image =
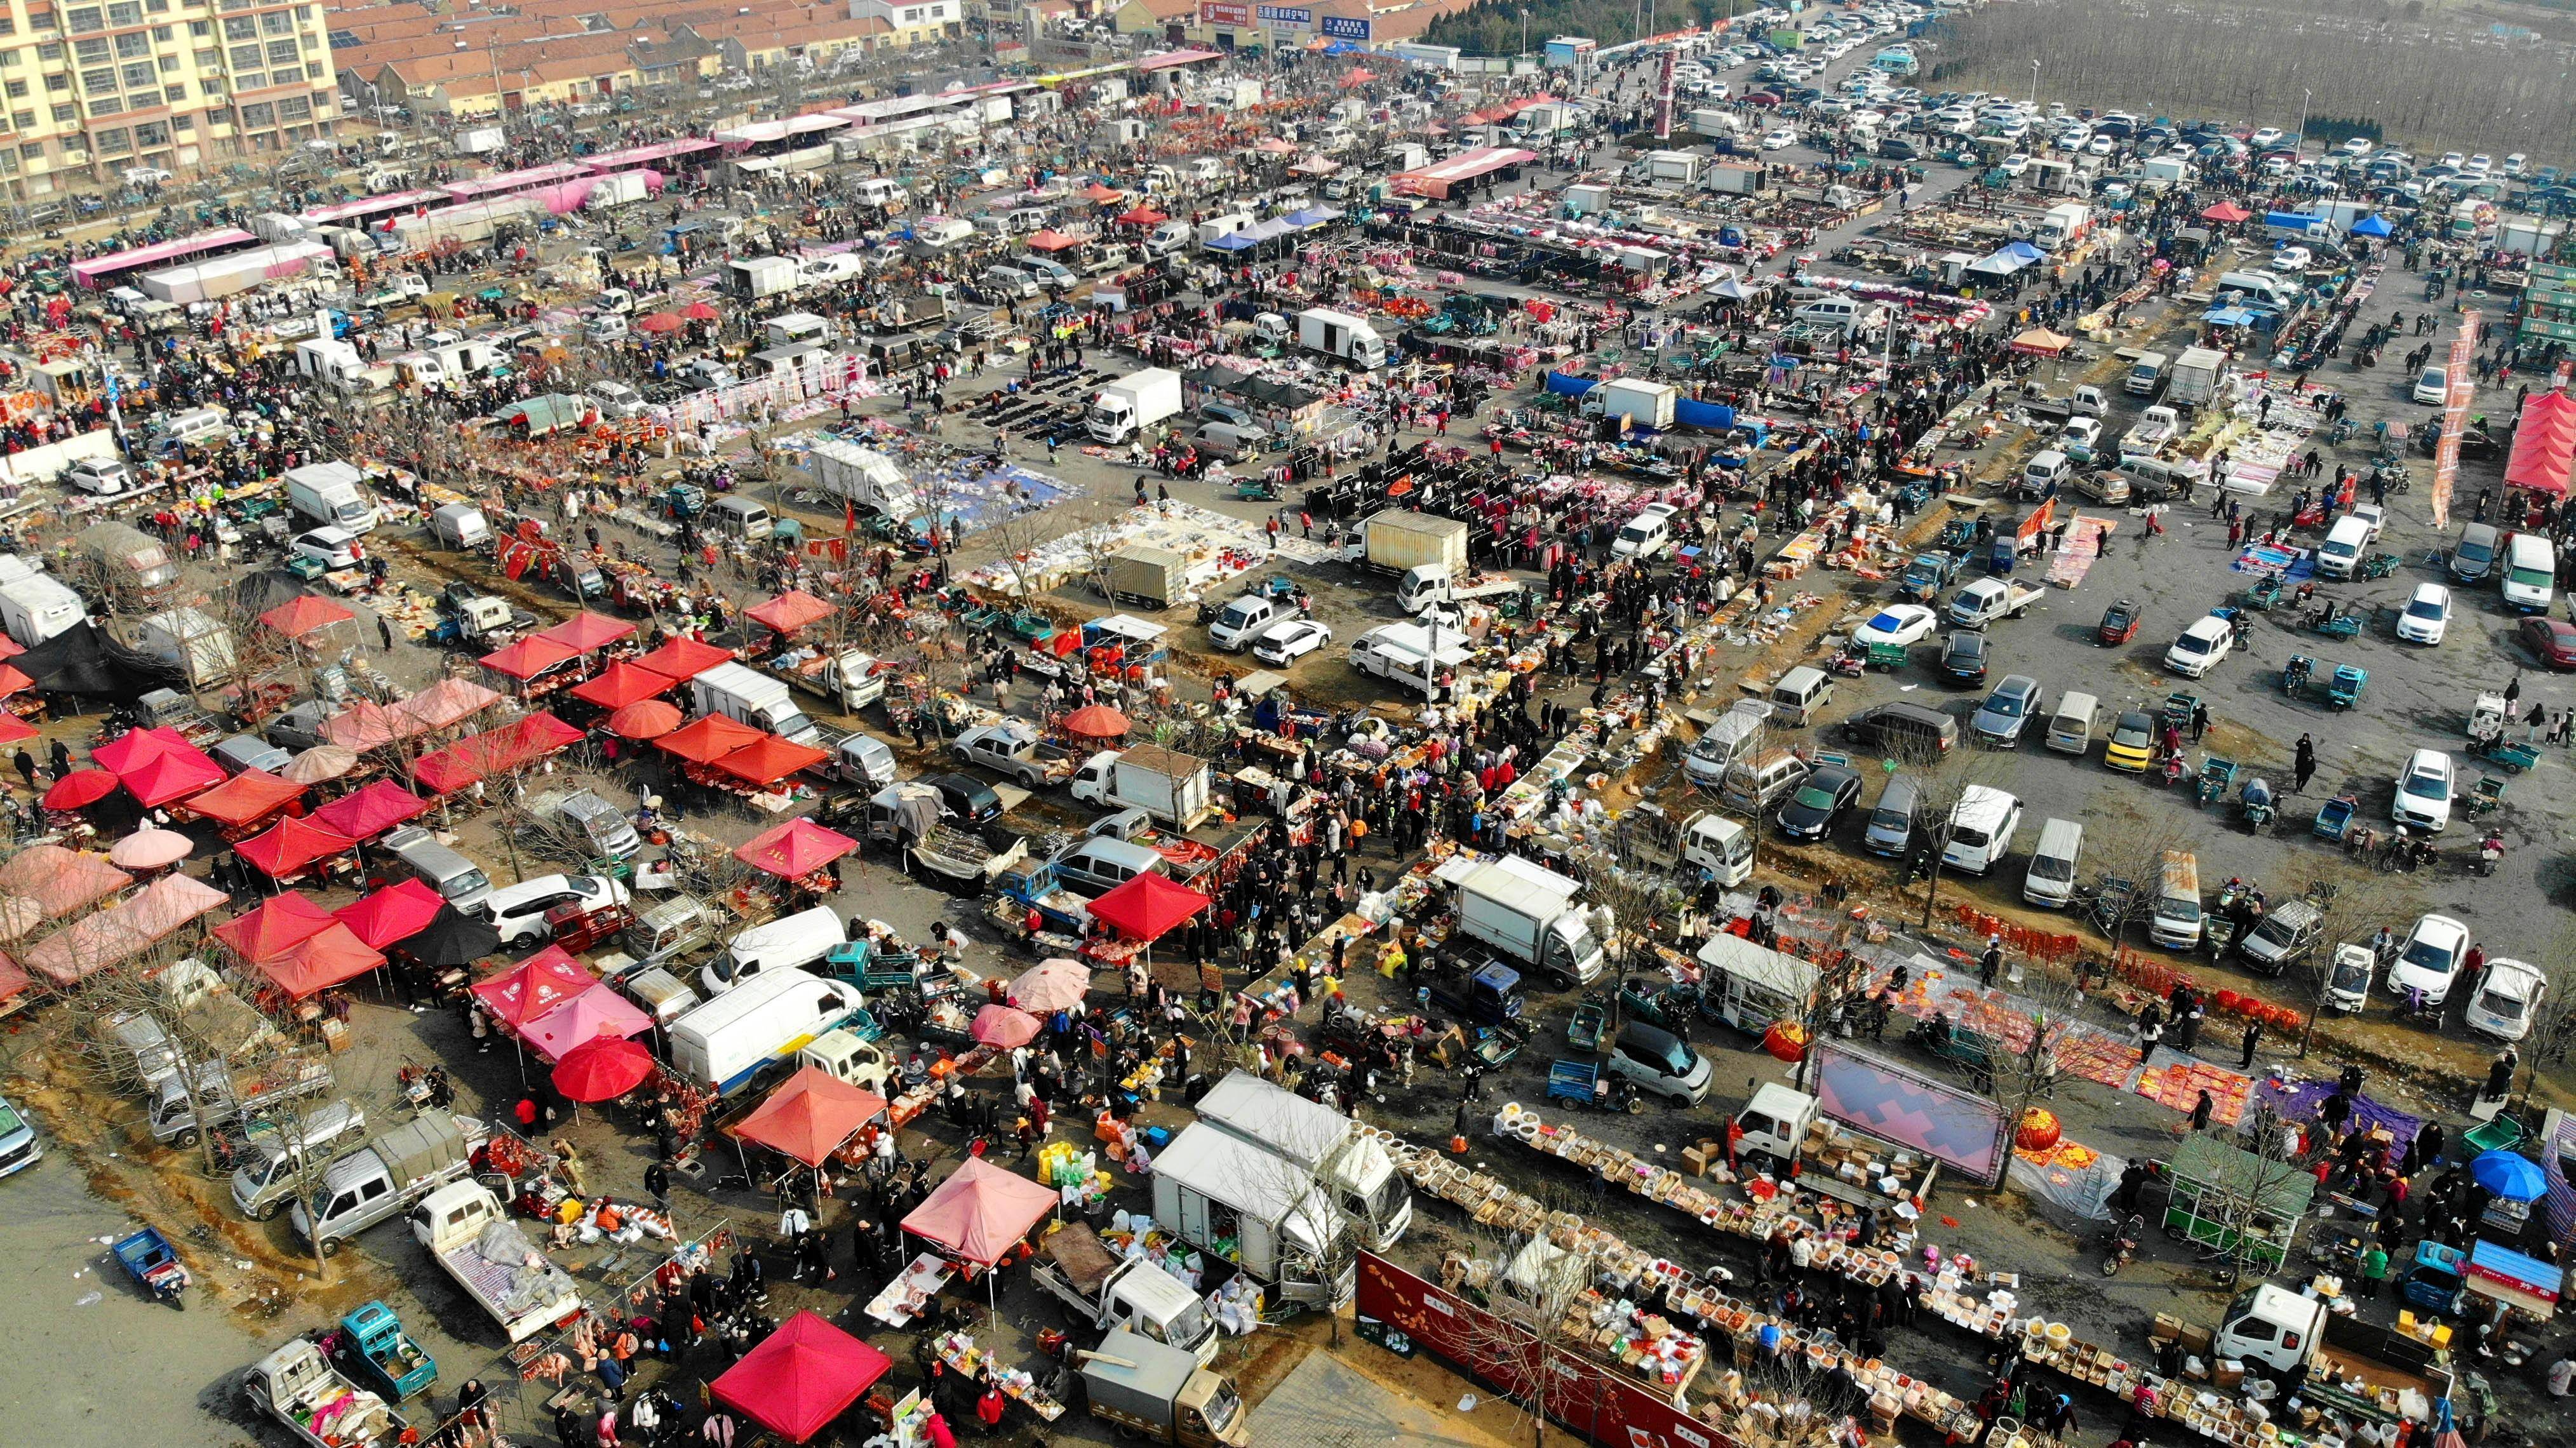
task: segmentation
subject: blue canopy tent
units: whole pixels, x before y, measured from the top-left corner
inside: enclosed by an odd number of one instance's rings
[[[2040,261],[2045,258],[2045,254],[2041,249],[2026,241],[2014,241],[1999,249],[1997,255],[2008,256],[2025,265]]]
[[[2255,314],[2247,308],[2222,305],[2213,307],[2204,312],[2202,322],[2215,326],[2250,326],[2255,320]]]
[[[1346,213],[1340,209],[1329,206],[1317,206],[1294,211],[1283,219],[1292,226],[1302,229],[1341,219]]]
[[[2372,238],[2387,238],[2393,233],[2393,227],[2378,215],[2374,214],[2363,218],[2352,226],[2351,233],[2356,236]]]
[[[1239,232],[1211,240],[1203,244],[1206,249],[1230,252],[1246,250],[1258,245],[1258,240]]]

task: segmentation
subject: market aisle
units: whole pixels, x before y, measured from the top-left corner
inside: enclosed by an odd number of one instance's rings
[[[1431,1403],[1364,1373],[1323,1351],[1310,1352],[1247,1417],[1251,1441],[1266,1448],[1348,1448],[1385,1443],[1398,1448],[1504,1448],[1503,1432],[1526,1431],[1526,1421],[1510,1403],[1490,1399],[1479,1389],[1476,1413],[1459,1414],[1451,1402]],[[1465,1379],[1443,1376],[1441,1380],[1471,1390]],[[1377,1361],[1394,1362],[1381,1353]]]

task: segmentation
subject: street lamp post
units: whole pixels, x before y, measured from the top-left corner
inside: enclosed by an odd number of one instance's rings
[[[2298,131],[2294,138],[2294,154],[2304,152],[2305,129],[2308,122],[2313,90],[2303,89],[2302,112]]]
[[[1524,5],[1519,11],[1522,33],[1522,43],[1520,54],[1525,57],[1529,52],[1529,9]]]
[[[2035,110],[2037,103],[2037,90],[2041,69],[2041,61],[2035,57],[2031,63],[2033,77],[2030,98],[2030,104]]]

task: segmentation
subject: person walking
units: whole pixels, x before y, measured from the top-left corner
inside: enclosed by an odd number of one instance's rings
[[[2192,743],[2197,744],[2201,742],[2209,724],[2209,713],[2205,704],[2196,700],[2192,703],[2189,725],[2189,735]]]
[[[2304,732],[2297,741],[2294,768],[2295,779],[2293,793],[2304,793],[2316,769],[2316,752],[2312,737]]]
[[[2208,1090],[2199,1091],[2195,1105],[2190,1114],[2190,1130],[2196,1134],[2203,1133],[2208,1129],[2214,1112],[2214,1099]]]
[[[2242,1056],[2240,1062],[2240,1070],[2250,1069],[2254,1063],[2258,1045],[2262,1036],[2262,1027],[2260,1021],[2248,1022],[2242,1037]]]
[[[1981,955],[1979,967],[1979,984],[1989,988],[1995,985],[2002,966],[2004,957],[1999,934],[1990,934],[1986,947]]]
[[[2362,1296],[2376,1299],[2389,1273],[2390,1255],[2384,1246],[2374,1243],[2362,1258]]]
[[[2480,1100],[2484,1102],[2505,1100],[2519,1063],[2517,1050],[2508,1045],[2492,1062]]]

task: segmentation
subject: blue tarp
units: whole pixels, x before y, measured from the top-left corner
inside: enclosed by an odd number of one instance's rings
[[[2253,312],[2243,308],[2230,306],[2217,306],[2205,312],[2202,319],[2207,324],[2221,326],[2239,326],[2251,324],[2255,319]]]
[[[1997,254],[2010,257],[2026,264],[2036,262],[2044,258],[2045,253],[2031,243],[2023,241],[2014,241],[2001,248]]]
[[[1732,430],[1737,424],[1735,410],[1730,406],[1707,403],[1680,397],[1675,404],[1675,422],[1677,426],[1720,432]]]
[[[1548,393],[1566,396],[1583,396],[1599,384],[1599,379],[1588,378],[1551,370],[1546,376],[1545,389]]]
[[[2355,223],[2351,229],[2352,234],[2372,238],[2384,238],[2391,235],[2393,229],[2387,221],[2374,214],[2366,217]]]
[[[1257,241],[1240,233],[1236,233],[1214,239],[1203,244],[1205,248],[1229,252],[1249,249],[1257,245]]]
[[[2274,211],[2266,215],[2265,224],[2268,229],[2291,232],[2303,236],[2309,234],[2309,228],[2323,224],[2325,219],[2317,214]]]

